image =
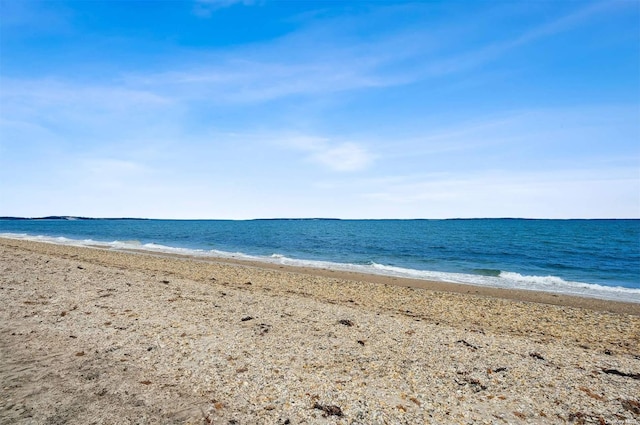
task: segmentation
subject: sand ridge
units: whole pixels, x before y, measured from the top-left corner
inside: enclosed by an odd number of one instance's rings
[[[0,378],[4,395],[0,407],[0,423],[218,423],[222,424],[375,423],[602,423],[640,423],[640,318],[631,304],[625,313],[503,299],[487,295],[466,294],[352,280],[292,270],[138,254],[0,239]]]

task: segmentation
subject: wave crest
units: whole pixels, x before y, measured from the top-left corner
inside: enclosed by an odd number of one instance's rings
[[[321,260],[307,260],[291,258],[277,253],[267,256],[260,256],[215,250],[206,250],[175,247],[152,243],[142,243],[136,240],[104,242],[89,239],[81,240],[50,236],[6,233],[1,233],[0,237],[75,246],[80,246],[118,250],[132,250],[200,257],[240,259],[294,266],[382,275],[406,278],[448,282],[499,288],[531,290],[612,300],[640,303],[640,289],[607,286],[589,283],[569,281],[556,276],[539,276],[525,275],[515,272],[486,269],[478,269],[474,274],[412,269],[372,262],[367,264],[340,263]]]

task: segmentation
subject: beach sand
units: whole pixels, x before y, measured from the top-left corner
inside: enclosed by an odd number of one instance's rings
[[[0,423],[62,424],[145,424],[168,423],[221,424],[288,424],[557,423],[640,424],[640,304],[603,301],[523,291],[512,291],[264,264],[165,256],[0,239]]]

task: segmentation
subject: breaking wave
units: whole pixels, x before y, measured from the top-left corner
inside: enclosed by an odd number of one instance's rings
[[[137,240],[130,240],[105,242],[88,239],[79,240],[64,237],[36,236],[14,233],[1,233],[0,237],[66,245],[90,247],[117,250],[151,252],[196,257],[248,260],[298,267],[305,267],[390,276],[415,279],[439,281],[497,288],[540,291],[554,293],[611,300],[640,303],[640,289],[627,288],[618,286],[606,286],[592,283],[569,281],[556,276],[545,276],[525,275],[515,272],[490,269],[477,269],[472,273],[460,273],[406,268],[372,262],[365,264],[341,263],[328,261],[296,259],[277,253],[267,256],[252,255],[236,252],[175,247],[153,243],[143,243]]]

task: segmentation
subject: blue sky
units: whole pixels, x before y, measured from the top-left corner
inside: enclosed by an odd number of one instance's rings
[[[640,4],[636,1],[476,1],[384,2],[203,0],[189,1],[0,1],[0,215],[39,216],[45,215],[124,216],[175,218],[339,217],[348,218],[542,217],[547,218],[640,217]]]

